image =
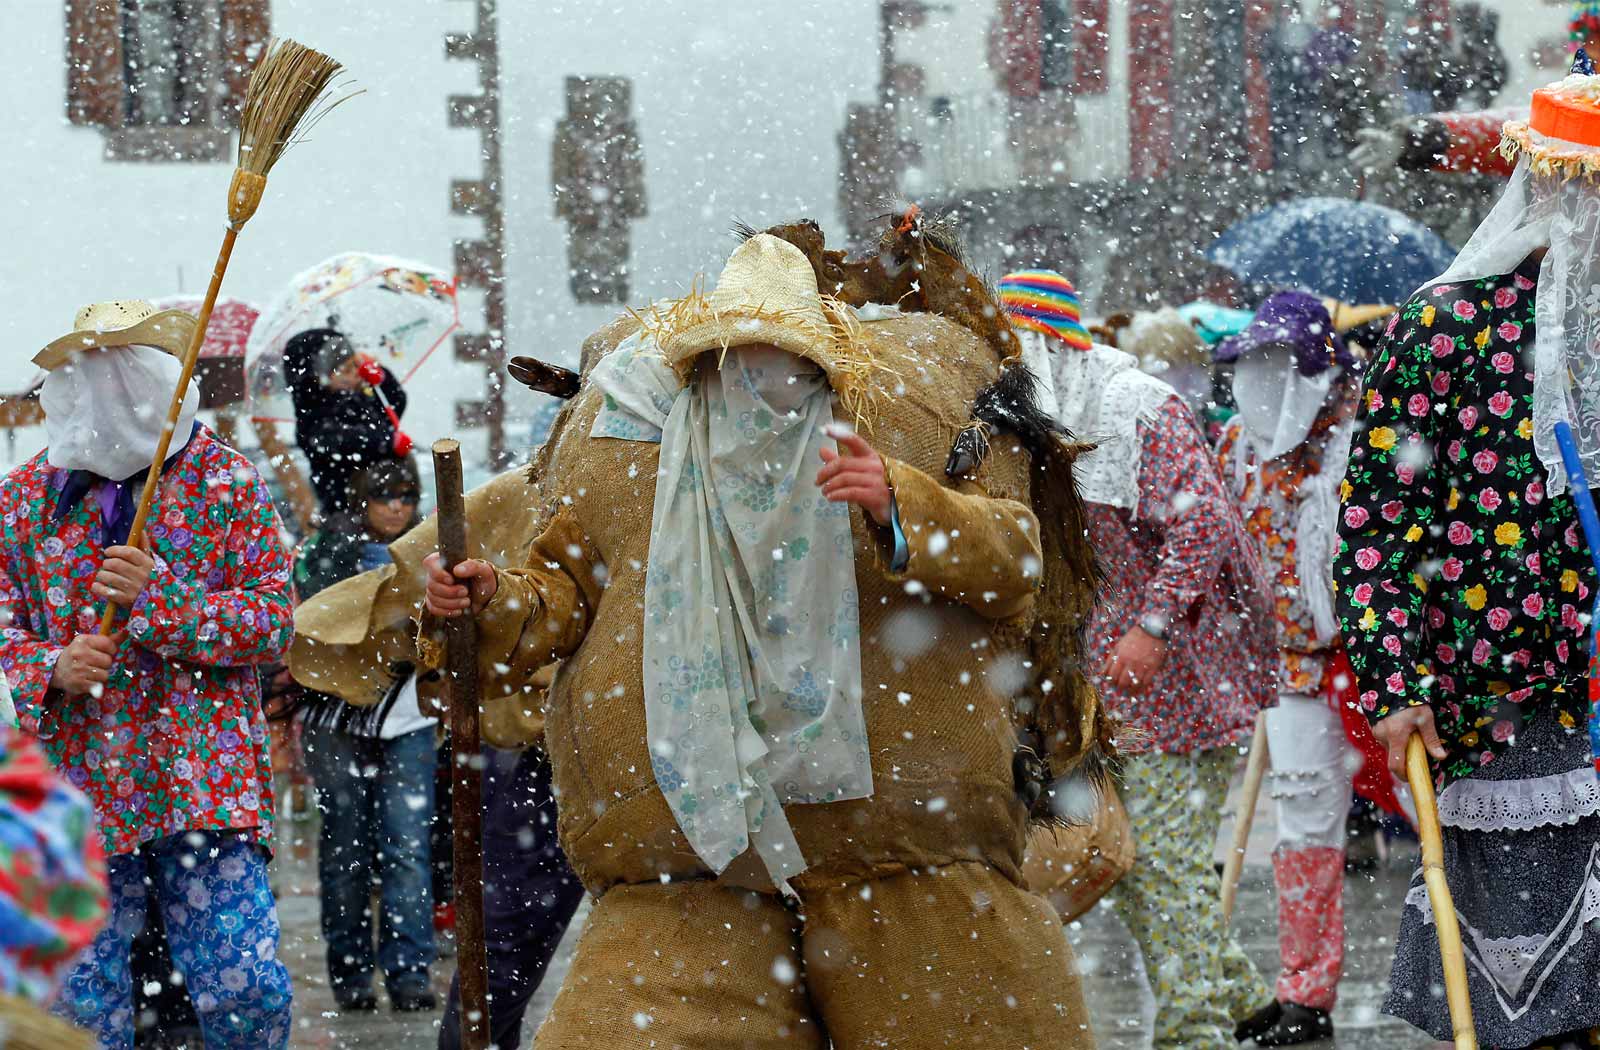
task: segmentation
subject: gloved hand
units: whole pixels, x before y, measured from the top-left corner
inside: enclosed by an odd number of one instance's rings
[[[1359,129],[1356,134],[1360,142],[1348,155],[1348,161],[1353,167],[1362,172],[1391,171],[1397,166],[1404,147],[1404,136],[1401,130],[1392,125]]]
[[[392,443],[393,454],[397,457],[404,457],[409,454],[414,446],[414,441],[403,431],[396,428]]]
[[[358,373],[362,380],[374,387],[381,385],[385,377],[385,369],[373,358],[363,355],[358,360]]]

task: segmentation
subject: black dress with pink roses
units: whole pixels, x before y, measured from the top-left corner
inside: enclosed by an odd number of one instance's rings
[[[1566,729],[1584,724],[1588,617],[1595,577],[1570,499],[1550,496],[1532,444],[1533,355],[1537,260],[1530,258],[1513,273],[1423,289],[1396,314],[1366,374],[1345,485],[1335,572],[1338,609],[1363,708],[1373,722],[1403,708],[1429,703],[1450,756],[1434,767],[1439,786],[1470,774],[1504,752],[1539,710],[1552,710]]]

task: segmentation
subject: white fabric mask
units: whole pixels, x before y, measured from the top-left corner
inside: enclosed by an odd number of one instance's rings
[[[49,372],[40,391],[48,443],[46,462],[59,469],[86,470],[113,481],[121,481],[151,467],[165,418],[183,364],[170,354],[144,345],[81,352],[72,362]],[[187,444],[198,407],[197,386],[189,383],[168,455]]]
[[[1272,460],[1296,448],[1305,440],[1323,407],[1330,389],[1342,370],[1331,366],[1316,377],[1306,377],[1296,368],[1292,349],[1283,345],[1269,345],[1240,359],[1235,367],[1233,389],[1242,424],[1263,461]]]

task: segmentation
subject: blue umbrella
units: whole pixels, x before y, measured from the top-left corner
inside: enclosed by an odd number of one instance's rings
[[[1399,303],[1444,271],[1454,259],[1455,251],[1437,234],[1398,211],[1367,202],[1327,197],[1299,198],[1271,207],[1233,225],[1205,251],[1206,257],[1249,283],[1277,289],[1300,289],[1349,303]]]

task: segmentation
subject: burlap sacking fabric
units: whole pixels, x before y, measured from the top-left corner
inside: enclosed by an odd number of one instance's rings
[[[1042,825],[1031,830],[1022,872],[1029,888],[1045,897],[1054,907],[1063,923],[1071,922],[1092,908],[1135,863],[1135,842],[1129,818],[1114,784],[1108,780],[1096,790],[1096,807],[1090,819],[1066,826]]]
[[[1070,947],[1051,907],[986,865],[965,863],[807,892],[803,920],[773,896],[704,882],[616,887],[600,898],[583,932],[566,981],[536,1039],[537,1050],[658,1048],[662,1050],[832,1050],[1050,1047],[1091,1047],[1093,1043]]]
[[[864,325],[876,367],[856,426],[884,455],[912,555],[906,573],[888,572],[890,537],[853,510],[867,726],[876,791],[867,800],[785,807],[809,867],[791,882],[801,898],[798,921],[753,866],[737,863],[718,881],[689,849],[654,779],[646,742],[641,671],[642,606],[657,463],[656,444],[588,437],[601,399],[591,387],[579,392],[539,474],[529,515],[546,523],[523,573],[502,574],[500,590],[479,618],[485,680],[520,679],[562,657],[546,706],[546,736],[567,856],[596,901],[594,918],[537,1047],[800,1046],[915,1048],[1091,1045],[1071,951],[1051,907],[1021,883],[1027,816],[1013,779],[1013,702],[1031,683],[1024,645],[1033,610],[1029,590],[1042,569],[1036,522],[1027,504],[1029,462],[1019,446],[998,441],[976,480],[947,483],[941,469],[976,391],[999,372],[992,351],[968,332],[937,317],[918,315]],[[799,950],[798,997],[773,983]],[[425,625],[420,654],[430,664],[440,656]],[[734,888],[758,891],[729,911]],[[720,1024],[741,1003],[737,1027]]]

